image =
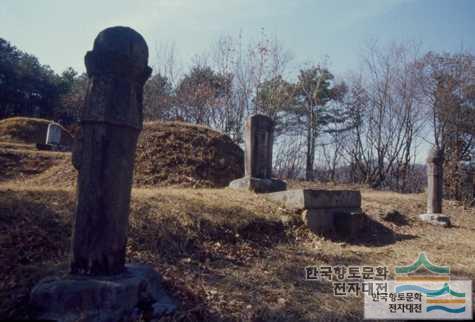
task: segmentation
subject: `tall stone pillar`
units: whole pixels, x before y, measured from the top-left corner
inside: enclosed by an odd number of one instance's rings
[[[161,287],[161,276],[149,265],[125,264],[128,221],[136,143],[142,127],[142,104],[144,84],[151,74],[151,69],[148,65],[148,47],[142,36],[129,27],[113,27],[103,30],[95,39],[93,49],[86,54],[85,60],[89,81],[86,103],[81,112],[80,131],[73,149],[72,161],[79,173],[77,185],[70,267],[70,275],[42,280],[33,288],[31,295],[31,306],[36,318],[59,321],[121,321],[138,320],[144,316],[159,317],[175,310],[175,305]]]
[[[426,160],[427,172],[427,183],[428,181],[427,190],[427,214],[418,215],[420,219],[431,223],[446,226],[450,226],[450,221],[448,216],[442,214],[443,190],[443,164],[444,160],[443,156],[443,152],[435,148],[430,151],[430,152]]]
[[[264,115],[257,114],[248,119],[245,124],[245,131],[244,135],[245,141],[245,176],[264,179],[270,179],[272,174],[272,163],[273,141],[273,137],[274,125],[272,119]]]
[[[441,151],[433,149],[430,152],[426,160],[427,164],[427,178],[428,182],[427,189],[427,213],[442,213],[443,187],[443,155]]]
[[[475,163],[468,161],[460,161],[461,175],[461,199],[465,207],[471,207],[475,206]]]
[[[130,28],[116,27],[107,29],[100,33],[95,40],[93,50],[86,53],[85,62],[90,82],[86,98],[86,103],[80,114],[80,131],[76,147],[73,151],[73,164],[78,169],[77,197],[72,244],[71,273],[89,275],[107,275],[120,273],[124,270],[129,208],[135,153],[138,136],[142,128],[142,109],[143,87],[151,72],[151,68],[147,66],[148,56],[148,48],[142,36]]]
[[[245,177],[232,181],[229,186],[234,189],[247,189],[258,193],[271,192],[286,190],[286,182],[276,179],[272,179],[272,166],[273,140],[274,124],[271,118],[260,114],[252,116],[246,121],[244,139],[245,137]]]

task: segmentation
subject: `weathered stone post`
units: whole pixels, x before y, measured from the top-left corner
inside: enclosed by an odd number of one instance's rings
[[[274,125],[272,119],[264,115],[257,114],[248,119],[245,125],[245,176],[266,179],[270,179],[272,174],[272,163],[273,137]]]
[[[429,154],[426,161],[427,163],[427,178],[428,182],[427,191],[427,213],[442,213],[443,186],[443,155],[441,151],[433,149]]]
[[[434,224],[438,224],[446,226],[450,225],[450,221],[448,216],[442,214],[443,188],[443,164],[444,160],[442,151],[435,148],[430,151],[430,152],[427,158],[427,178],[428,182],[427,189],[427,213],[419,216],[420,219]]]
[[[286,182],[272,178],[272,166],[273,140],[274,124],[271,118],[260,114],[251,116],[246,122],[245,127],[245,177],[232,181],[229,186],[235,189],[247,189],[258,193],[265,192],[272,192],[286,190]]]
[[[475,163],[468,161],[461,161],[460,164],[462,180],[461,185],[461,197],[462,201],[466,207],[473,207],[475,204]]]
[[[136,143],[142,127],[142,109],[143,87],[151,72],[148,62],[148,47],[142,36],[129,27],[113,27],[103,30],[95,39],[93,49],[86,54],[85,60],[89,81],[86,103],[81,112],[80,132],[73,149],[72,161],[79,173],[77,185],[70,267],[70,275],[42,280],[33,289],[31,295],[31,305],[36,318],[63,321],[121,321],[138,319],[142,316],[159,317],[174,310],[175,305],[162,289],[160,274],[148,265],[125,264],[128,221]]]
[[[81,112],[81,128],[76,147],[73,151],[73,163],[79,173],[77,188],[77,197],[72,244],[71,273],[90,275],[105,275],[121,273],[124,269],[130,197],[137,139],[142,127],[142,109],[143,87],[151,72],[151,68],[147,66],[148,56],[148,47],[141,35],[129,28],[123,27],[113,27],[105,30],[98,35],[94,42],[94,48],[86,54],[85,63],[90,82],[85,105]]]

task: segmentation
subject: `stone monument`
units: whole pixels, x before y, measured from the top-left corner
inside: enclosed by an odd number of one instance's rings
[[[245,127],[245,177],[232,181],[229,185],[230,188],[237,189],[247,189],[259,193],[273,192],[286,190],[286,182],[276,179],[272,179],[272,161],[274,124],[271,118],[260,114],[252,115],[246,122]]]
[[[76,210],[74,214],[70,269],[70,274],[62,278],[49,278],[42,281],[32,290],[31,303],[37,318],[64,321],[86,320],[91,321],[120,321],[145,314],[157,317],[174,310],[175,306],[160,286],[160,276],[152,267],[145,265],[125,265],[129,209],[136,144],[142,125],[142,104],[144,84],[151,74],[151,69],[148,65],[148,47],[142,36],[129,27],[113,27],[103,30],[95,39],[93,49],[86,54],[85,63],[90,82],[85,105],[80,114],[80,130],[73,149],[72,163],[78,171]]]
[[[445,226],[450,226],[450,220],[448,216],[442,214],[443,188],[443,164],[444,160],[442,151],[435,148],[433,148],[430,152],[427,158],[427,178],[428,182],[427,191],[427,213],[419,215],[419,218],[424,221],[434,224]]]
[[[44,142],[48,145],[59,145],[61,140],[62,130],[61,126],[54,122],[52,122],[48,124],[48,125],[46,137],[46,142]]]
[[[475,207],[475,162],[471,161],[460,161],[459,164],[461,180],[461,200],[465,207]]]

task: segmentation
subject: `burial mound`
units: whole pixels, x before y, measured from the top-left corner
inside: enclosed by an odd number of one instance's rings
[[[185,187],[224,187],[231,181],[244,175],[244,155],[242,149],[227,136],[203,126],[195,125],[179,122],[151,122],[145,124],[138,143],[134,173],[134,186],[166,186],[175,185]],[[46,167],[46,162],[38,164],[37,171],[23,171],[22,179],[26,179],[33,185],[64,186],[73,186],[77,174],[72,164],[68,153],[43,153],[32,151],[28,153],[12,150],[4,151],[0,150],[0,159],[8,157],[9,161],[14,153],[15,162],[10,162],[12,167],[18,166],[24,158],[42,160],[41,156],[53,158],[55,162],[49,162]],[[0,135],[2,139],[13,142],[33,142],[28,137],[22,138],[15,134],[8,137]],[[21,129],[23,124],[32,124],[30,123],[17,123],[17,132]],[[36,136],[35,132],[29,128],[25,131],[31,131],[31,138]],[[44,120],[45,129],[49,121]],[[3,179],[12,179],[14,175]],[[31,172],[31,176],[26,175]]]
[[[242,149],[227,136],[204,126],[194,125],[181,122],[151,122],[145,124],[138,143],[136,157],[134,176],[134,184],[141,186],[174,185],[208,187],[224,187],[232,180],[244,175],[244,155]]]
[[[34,144],[41,143],[39,144],[44,144],[46,140],[46,136],[48,125],[51,121],[46,119],[23,117],[14,117],[0,120],[0,141],[17,143]],[[71,146],[73,138],[71,134],[61,126],[62,132],[60,145]]]

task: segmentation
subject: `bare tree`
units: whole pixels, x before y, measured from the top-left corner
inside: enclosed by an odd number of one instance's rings
[[[229,136],[235,141],[239,142],[242,136],[242,128],[245,110],[245,106],[240,103],[239,94],[236,89],[236,75],[237,55],[238,45],[232,37],[223,35],[218,40],[215,45],[211,49],[211,57],[212,65],[219,75],[224,75],[229,82],[230,87],[222,101],[222,107],[214,110],[213,126]]]
[[[263,30],[257,40],[245,42],[241,32],[237,37],[227,36],[221,36],[209,52],[201,56],[201,62],[205,58],[207,63],[221,75],[225,76],[231,83],[231,88],[220,109],[215,109],[215,117],[214,126],[230,136],[237,142],[241,142],[243,121],[248,115],[256,113],[272,114],[270,110],[266,110],[263,105],[256,104],[256,98],[265,84],[285,74],[287,65],[291,58],[290,52],[286,51],[277,39],[268,37]]]
[[[174,107],[174,89],[170,81],[159,73],[157,73],[147,81],[144,87],[143,108],[144,119],[148,121],[157,120],[169,120],[175,118]]]
[[[159,74],[163,77],[166,77],[169,82],[175,89],[179,81],[182,77],[184,72],[183,66],[178,56],[175,43],[171,42],[163,42],[156,46],[155,54],[154,58],[153,69],[154,74]]]
[[[305,168],[305,135],[282,135],[276,143],[276,147],[274,161],[274,175],[280,178],[296,179],[304,177],[303,169]]]
[[[462,187],[464,181],[462,167],[462,161],[468,161],[475,158],[474,150],[475,146],[475,56],[469,53],[449,54],[437,54],[430,52],[420,60],[420,66],[423,72],[424,95],[431,121],[431,126],[435,146],[444,152],[444,173],[445,193],[447,197],[459,200],[463,199]]]
[[[182,119],[188,122],[212,126],[215,121],[215,110],[223,107],[225,101],[229,94],[230,88],[230,79],[223,75],[216,73],[211,67],[203,65],[194,65],[189,72],[182,79],[179,83],[176,89],[176,109]]]
[[[351,143],[346,149],[351,158],[351,165],[357,177],[357,181],[367,183],[376,188],[390,187],[399,190],[405,190],[405,182],[415,161],[413,153],[417,139],[424,127],[425,121],[421,101],[419,95],[419,70],[416,65],[418,57],[416,46],[393,45],[384,49],[374,45],[368,47],[360,74],[353,79],[350,92],[351,110],[354,126]]]

